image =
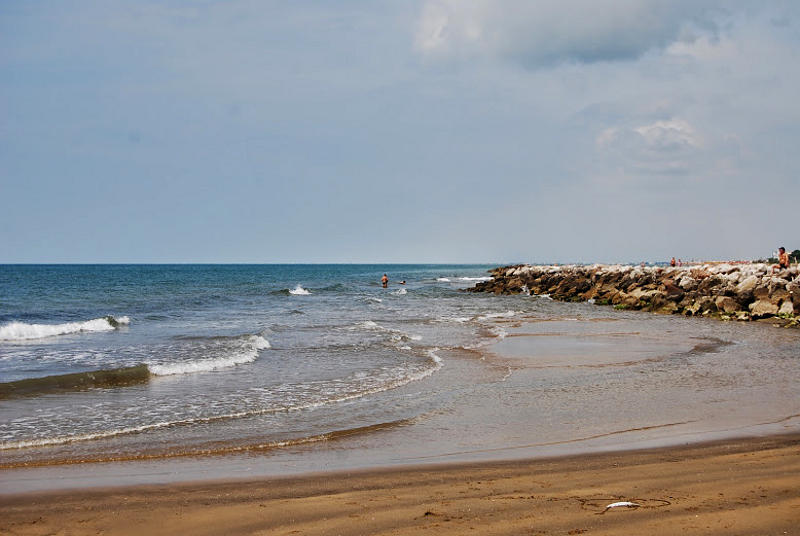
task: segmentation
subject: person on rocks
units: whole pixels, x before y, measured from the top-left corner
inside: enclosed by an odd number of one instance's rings
[[[382,278],[381,279],[382,287],[387,289],[389,280],[387,274],[383,274]]]
[[[670,265],[671,267],[675,267],[677,263],[675,257],[672,257],[670,263]]]
[[[789,268],[789,258],[784,246],[779,247],[778,264],[772,266],[772,274],[774,274],[778,271],[783,270]]]

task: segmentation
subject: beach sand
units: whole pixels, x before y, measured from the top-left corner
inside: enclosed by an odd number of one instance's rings
[[[323,534],[327,535],[394,534],[543,534],[697,534],[710,535],[800,534],[800,435],[792,434],[657,449],[518,461],[317,474],[298,477],[50,492],[0,496],[0,534],[19,535],[69,534],[214,534]],[[618,507],[604,511],[607,504],[627,500],[641,505],[635,508]]]

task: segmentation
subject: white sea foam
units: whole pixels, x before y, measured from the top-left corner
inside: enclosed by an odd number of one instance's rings
[[[290,290],[289,289],[289,294],[294,295],[309,295],[312,293],[311,292],[305,289],[299,284],[297,284],[297,285],[294,289]]]
[[[407,294],[407,290],[403,288],[396,290],[391,292],[392,294],[397,295],[403,295]]]
[[[253,335],[243,340],[239,346],[233,349],[231,353],[223,357],[197,360],[176,363],[156,364],[148,364],[148,368],[153,375],[161,376],[205,372],[231,367],[255,361],[258,356],[260,350],[270,348],[269,342],[261,336]]]
[[[21,322],[12,322],[0,327],[0,340],[9,341],[19,341],[45,338],[82,332],[93,332],[112,331],[120,325],[126,325],[130,323],[128,316],[116,317],[110,316],[81,322],[74,322],[59,324],[29,324]]]
[[[490,332],[499,340],[503,340],[508,334],[508,332],[504,329],[498,326],[497,326],[490,328]]]
[[[488,329],[487,336],[483,336],[475,343],[462,346],[465,350],[475,350],[501,341],[509,334],[506,330],[499,326],[493,326]]]
[[[468,322],[473,319],[470,317],[456,317],[442,316],[436,318],[435,321],[437,322],[452,323],[450,322],[457,323],[464,323]]]
[[[448,282],[452,281],[448,278],[444,277],[439,277],[441,278],[437,278],[437,281],[442,282]]]
[[[428,356],[433,360],[433,362],[440,366],[441,366],[443,362],[442,359],[435,353],[440,349],[436,348],[432,348],[427,351]]]
[[[362,329],[382,331],[387,331],[387,329],[379,325],[373,321],[368,320],[356,324],[356,325],[346,328],[352,330]]]
[[[489,313],[482,315],[477,318],[480,320],[487,320],[497,318],[508,318],[516,316],[519,312],[517,311],[510,310],[500,313]]]
[[[474,281],[478,282],[487,281],[494,279],[493,277],[487,276],[485,277],[459,277],[458,279],[461,281]]]

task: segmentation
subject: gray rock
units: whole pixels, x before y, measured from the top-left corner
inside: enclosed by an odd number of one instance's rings
[[[698,286],[698,282],[694,279],[688,275],[684,275],[680,280],[678,284],[682,289],[686,291],[690,291],[695,290]]]
[[[752,317],[759,318],[776,315],[778,312],[778,306],[767,300],[758,300],[751,304],[749,307]]]
[[[769,300],[770,296],[770,291],[769,286],[765,285],[761,285],[754,288],[752,293],[754,299],[758,301],[761,300]]]
[[[758,283],[760,278],[754,275],[751,275],[743,280],[737,285],[736,290],[737,294],[744,294],[753,291]]]
[[[785,301],[791,301],[791,294],[786,288],[778,287],[773,290],[770,294],[768,300],[777,305]]]
[[[738,302],[734,299],[728,296],[718,296],[715,301],[716,308],[720,311],[726,313],[732,313],[738,310],[739,306]]]
[[[795,313],[795,308],[793,304],[790,300],[785,300],[782,304],[778,310],[778,314],[787,315],[791,315]]]

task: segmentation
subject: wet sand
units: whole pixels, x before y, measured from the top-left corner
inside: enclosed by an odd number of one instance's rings
[[[515,461],[308,475],[299,477],[98,489],[0,496],[0,533],[14,535],[71,534],[279,534],[533,534],[706,534],[796,534],[800,513],[800,433],[648,450]],[[627,500],[640,506],[605,509],[607,504]]]

